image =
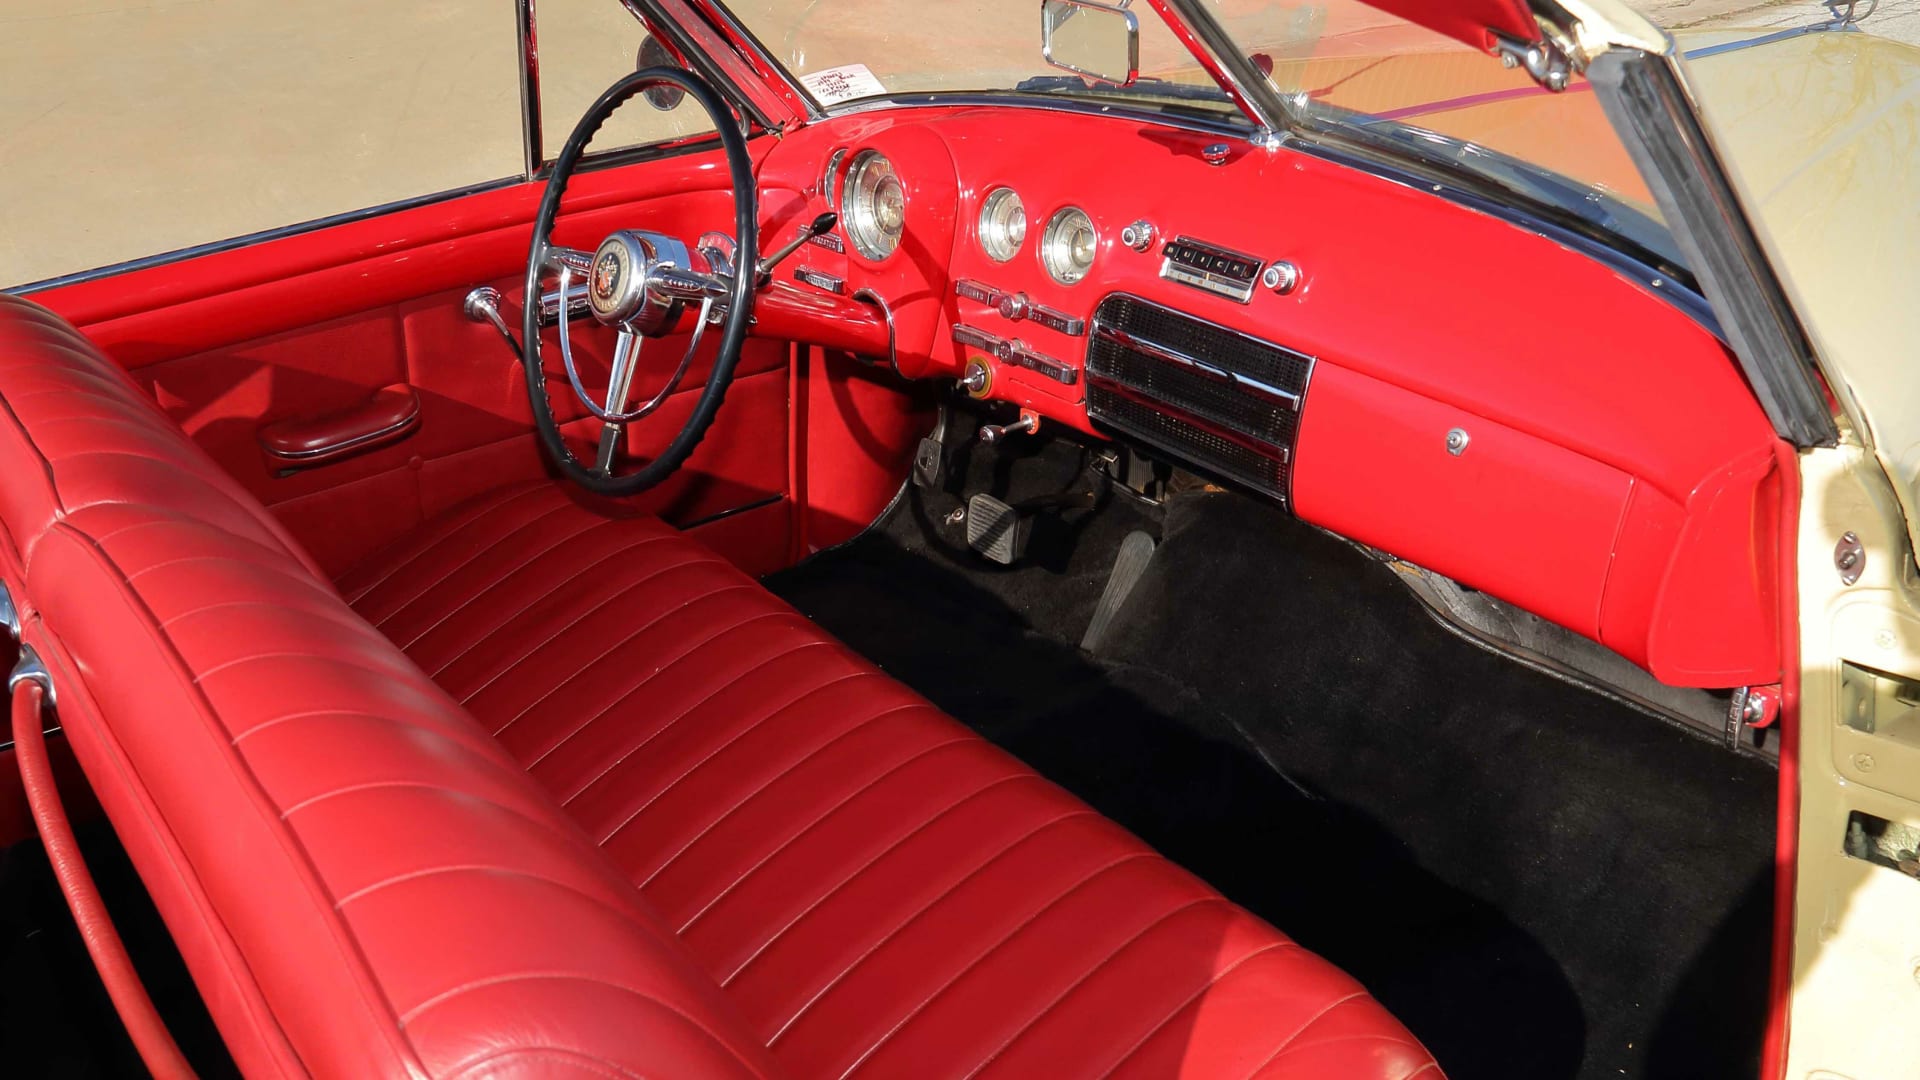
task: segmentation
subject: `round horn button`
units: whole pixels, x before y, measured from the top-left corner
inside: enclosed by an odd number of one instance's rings
[[[616,232],[606,238],[596,251],[587,283],[587,297],[590,308],[597,319],[603,323],[618,324],[632,319],[644,304],[647,255],[636,236],[626,232]]]

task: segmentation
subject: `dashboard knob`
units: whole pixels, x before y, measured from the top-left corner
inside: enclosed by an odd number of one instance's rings
[[[1025,318],[1028,313],[1030,304],[1028,299],[1024,293],[1015,292],[1001,295],[997,301],[996,307],[1001,316],[1011,321],[1017,321]]]
[[[1300,275],[1298,268],[1289,261],[1277,260],[1265,268],[1261,276],[1262,284],[1277,294],[1285,295],[1293,291],[1299,283]]]
[[[991,386],[992,378],[990,369],[978,359],[969,360],[963,375],[958,381],[959,385],[975,398],[985,397]]]
[[[1123,228],[1120,234],[1120,242],[1134,251],[1142,253],[1148,252],[1152,248],[1157,232],[1155,225],[1145,220],[1138,220]]]

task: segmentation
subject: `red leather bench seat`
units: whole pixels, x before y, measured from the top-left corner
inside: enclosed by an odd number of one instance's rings
[[[499,492],[457,509],[331,586],[275,524],[80,337],[31,305],[0,297],[0,451],[10,465],[0,487],[9,583],[28,609],[26,634],[53,667],[62,722],[243,1069],[255,1074],[709,1076],[1438,1076],[1429,1056],[1361,987],[880,673],[714,554],[655,519],[597,510],[550,483]]]

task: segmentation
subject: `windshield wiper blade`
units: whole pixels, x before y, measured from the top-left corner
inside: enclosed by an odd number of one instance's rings
[[[1088,81],[1074,75],[1040,75],[1021,80],[1013,89],[1018,92],[1072,92],[1111,96],[1131,96],[1165,98],[1173,100],[1214,102],[1232,104],[1232,99],[1217,86],[1176,82],[1154,77],[1138,77],[1131,86],[1121,87],[1108,83]]]

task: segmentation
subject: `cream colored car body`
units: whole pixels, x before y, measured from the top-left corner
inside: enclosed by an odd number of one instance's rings
[[[1920,336],[1920,304],[1909,269],[1920,257],[1920,50],[1872,36],[1868,27],[1777,36],[1777,30],[1731,31],[1685,37],[1685,83],[1759,241],[1805,328],[1839,413],[1840,445],[1802,451],[1798,552],[1800,667],[1797,842],[1787,1077],[1825,1080],[1913,1076],[1920,1064],[1920,880],[1846,852],[1849,817],[1854,810],[1907,826],[1920,825],[1920,716],[1911,703],[1920,684],[1920,576],[1913,557],[1920,518],[1920,370],[1911,357]],[[1607,2],[1591,4],[1583,48],[1645,43],[1646,21]],[[1836,548],[1849,532],[1865,548],[1859,580],[1846,584],[1836,565]],[[1877,724],[1856,727],[1847,720],[1877,709]],[[1752,42],[1723,52],[1712,46]]]

